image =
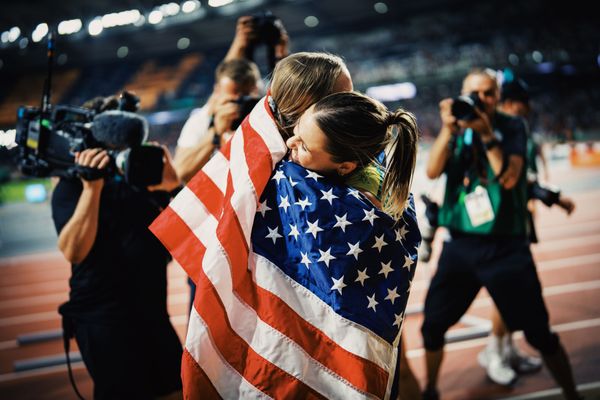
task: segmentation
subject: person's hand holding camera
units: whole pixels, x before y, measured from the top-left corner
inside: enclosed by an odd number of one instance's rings
[[[289,36],[281,20],[277,20],[278,22],[278,26],[280,29],[280,39],[278,43],[274,47],[274,51],[275,59],[278,61],[288,56],[289,54]]]
[[[494,139],[493,128],[489,116],[483,111],[476,107],[473,108],[476,118],[469,120],[459,120],[458,125],[462,128],[470,128],[479,134],[484,144]]]
[[[104,184],[103,173],[103,169],[107,166],[110,161],[110,157],[105,149],[98,148],[86,149],[81,152],[75,152],[75,164],[77,165],[83,185],[84,190],[88,190],[97,191],[101,190]]]
[[[243,16],[238,19],[236,26],[236,33],[229,50],[225,58],[225,60],[241,58],[245,58],[247,49],[254,45],[258,39],[258,34],[253,16]]]
[[[239,118],[239,106],[236,102],[238,95],[222,95],[217,101],[214,114],[214,124],[215,134],[221,137],[226,134],[232,131],[233,129],[232,125],[235,120]]]
[[[442,128],[446,130],[450,133],[456,133],[459,131],[459,127],[457,123],[457,118],[453,115],[452,110],[453,99],[447,98],[439,102],[440,115],[442,122]]]

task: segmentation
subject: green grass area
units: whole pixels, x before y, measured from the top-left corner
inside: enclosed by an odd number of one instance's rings
[[[8,182],[0,185],[0,204],[6,203],[25,202],[25,189],[28,185],[32,184],[36,184],[40,183],[44,185],[48,193],[50,192],[51,188],[51,181],[48,177],[44,179],[31,179]]]

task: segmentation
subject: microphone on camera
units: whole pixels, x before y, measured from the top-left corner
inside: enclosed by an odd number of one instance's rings
[[[111,149],[123,149],[138,146],[144,142],[148,136],[148,124],[146,120],[137,114],[131,112],[116,110],[109,110],[99,114],[94,117],[91,130],[94,138],[95,139]]]

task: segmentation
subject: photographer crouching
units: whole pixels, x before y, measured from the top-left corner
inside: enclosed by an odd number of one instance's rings
[[[75,338],[87,369],[94,382],[94,399],[149,399],[178,394],[181,389],[180,368],[182,349],[178,336],[170,322],[167,310],[167,285],[166,268],[170,258],[169,253],[147,228],[168,202],[180,184],[165,146],[153,148],[162,153],[162,165],[151,165],[144,156],[133,156],[148,135],[147,121],[136,114],[124,111],[106,111],[103,107],[115,101],[101,101],[93,122],[92,134],[103,146],[84,149],[75,153],[75,163],[79,178],[61,177],[52,195],[52,214],[58,235],[58,247],[68,261],[72,263],[69,300],[58,308],[62,316],[66,348],[70,337]],[[126,162],[119,165],[121,156],[114,156],[116,151],[125,149],[129,153]],[[145,168],[159,170],[158,177],[147,179]]]

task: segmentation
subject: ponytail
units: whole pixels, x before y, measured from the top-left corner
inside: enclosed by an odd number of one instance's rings
[[[380,102],[358,92],[342,92],[329,95],[316,103],[313,112],[313,117],[319,127],[327,137],[326,151],[334,162],[355,161],[359,169],[377,161],[377,156],[385,151],[387,163],[382,188],[381,197],[384,211],[396,219],[400,218],[406,206],[416,162],[418,131],[415,116],[401,108],[392,113]]]
[[[406,207],[413,175],[416,163],[416,157],[418,137],[418,127],[414,115],[400,108],[396,111],[387,115],[386,122],[388,127],[389,143],[386,153],[387,165],[386,172],[383,183],[382,194],[382,199],[385,199],[383,206],[384,210],[395,218],[400,218]],[[396,125],[396,129],[389,129]]]

